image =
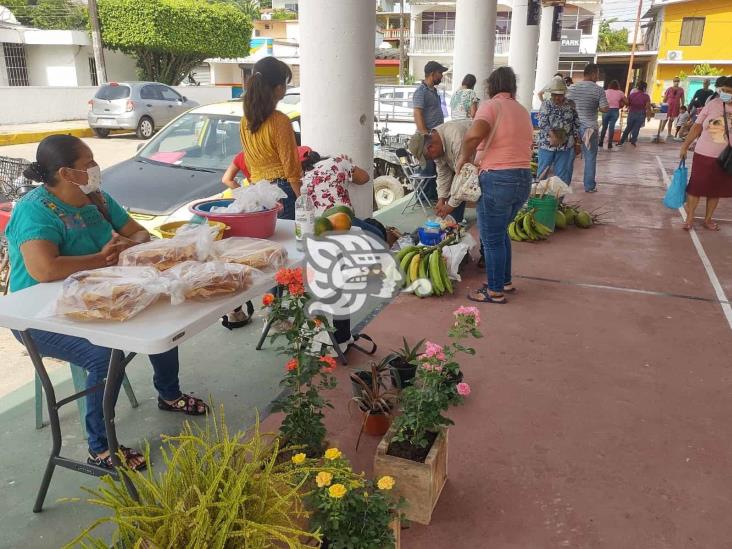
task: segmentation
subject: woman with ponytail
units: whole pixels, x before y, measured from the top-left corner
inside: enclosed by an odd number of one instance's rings
[[[266,180],[282,189],[288,196],[282,200],[283,209],[278,216],[283,219],[294,219],[295,201],[300,194],[302,172],[298,154],[296,139],[289,118],[283,113],[276,110],[277,103],[283,98],[292,76],[290,68],[283,62],[273,57],[266,57],[255,64],[252,70],[252,75],[247,83],[243,102],[244,116],[241,122],[241,140],[251,174],[250,183],[256,183]]]
[[[113,198],[101,190],[101,172],[89,148],[79,138],[68,135],[52,135],[42,140],[37,149],[36,160],[24,173],[27,178],[44,184],[24,196],[15,206],[6,231],[11,266],[10,291],[19,291],[39,283],[62,280],[76,272],[116,265],[120,251],[149,240],[150,236]],[[96,346],[85,339],[38,330],[29,330],[41,356],[67,361],[88,370],[87,389],[105,382],[112,349]],[[178,381],[178,352],[176,348],[166,353],[149,356],[154,372],[153,382],[159,394],[158,405],[160,409],[196,415],[204,414],[208,408],[203,401],[180,392]],[[93,391],[85,397],[87,402],[86,427],[88,435],[89,453],[88,463],[111,469],[112,463],[109,453],[102,411],[103,391]],[[122,447],[128,467],[141,470],[146,464],[142,454],[129,448]],[[19,342],[21,334],[13,332]]]

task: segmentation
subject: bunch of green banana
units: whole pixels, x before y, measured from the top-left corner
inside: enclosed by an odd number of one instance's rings
[[[408,288],[414,285],[414,293],[420,297],[426,297],[430,295],[442,295],[446,293],[453,293],[453,287],[448,275],[446,262],[442,255],[442,247],[449,244],[453,239],[447,239],[438,245],[429,247],[421,246],[409,246],[404,248],[397,253],[395,258],[404,274],[403,286]]]
[[[535,210],[524,209],[519,212],[514,220],[508,225],[508,233],[511,240],[519,242],[524,241],[532,241],[545,240],[553,232],[550,228],[535,219]]]

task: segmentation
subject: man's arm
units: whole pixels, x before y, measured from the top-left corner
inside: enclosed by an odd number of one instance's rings
[[[598,86],[599,90],[600,90],[599,99],[599,111],[604,113],[608,112],[609,108],[609,104],[604,90]]]
[[[430,132],[426,125],[422,108],[414,107],[414,118],[417,128],[418,133],[426,134]]]
[[[460,156],[455,168],[455,173],[460,173],[462,166],[473,161],[477,148],[480,144],[489,134],[491,127],[487,121],[480,119],[476,119],[472,124],[465,136],[462,146]]]
[[[437,175],[436,183],[438,198],[443,199],[447,198],[451,193],[451,183],[455,174],[449,166],[444,156],[435,159],[435,163]]]

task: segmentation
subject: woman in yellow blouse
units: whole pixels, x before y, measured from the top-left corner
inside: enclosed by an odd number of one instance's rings
[[[282,202],[283,208],[278,217],[285,219],[294,219],[295,201],[300,194],[302,170],[298,155],[296,140],[289,118],[283,113],[276,110],[277,103],[283,98],[292,75],[290,68],[283,62],[273,57],[267,57],[255,63],[252,75],[247,83],[246,90],[243,101],[244,113],[241,123],[241,140],[251,174],[250,183],[256,183],[262,180],[267,180],[276,185],[288,195]]]

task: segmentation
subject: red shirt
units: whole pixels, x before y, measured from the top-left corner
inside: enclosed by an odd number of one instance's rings
[[[244,155],[243,151],[234,157],[232,162],[244,175],[250,181],[251,177]]]

